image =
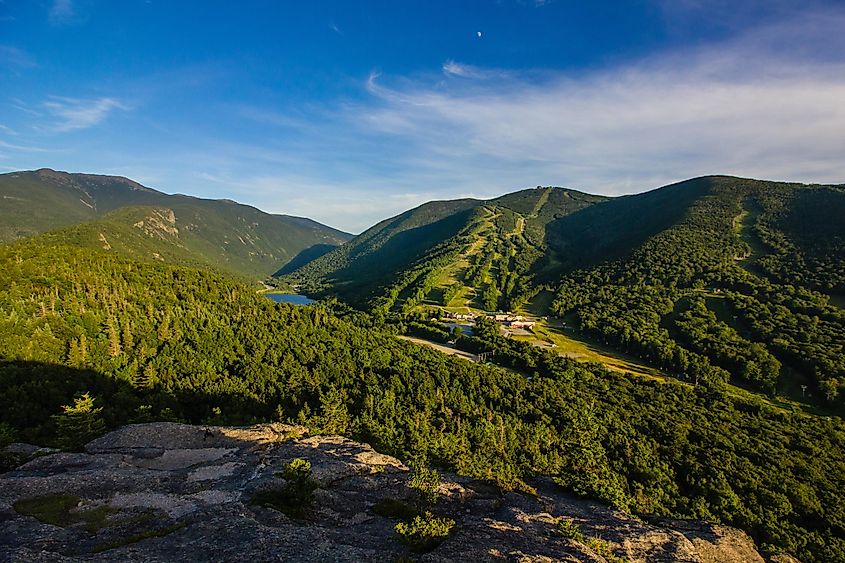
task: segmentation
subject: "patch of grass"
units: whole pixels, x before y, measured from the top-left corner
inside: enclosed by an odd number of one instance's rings
[[[162,528],[157,528],[148,530],[110,541],[95,545],[92,549],[92,553],[99,553],[141,541],[145,539],[157,537],[163,537],[181,529],[186,527],[186,523],[178,523]]]
[[[372,510],[377,515],[390,518],[394,518],[402,520],[410,520],[419,515],[419,511],[412,505],[402,500],[387,498],[380,499],[373,507]]]
[[[524,312],[538,316],[548,315],[555,296],[554,292],[547,290],[541,290],[523,306]]]
[[[540,321],[532,330],[539,339],[553,342],[556,346],[555,351],[560,354],[581,361],[591,361],[603,364],[607,369],[621,373],[629,373],[655,380],[661,380],[666,376],[653,366],[648,366],[639,359],[622,353],[569,326],[561,326],[558,321]],[[569,324],[573,320],[568,318]]]
[[[627,559],[615,555],[611,550],[608,543],[600,538],[595,537],[593,538],[588,538],[584,543],[596,553],[602,557],[609,563],[628,563]]]
[[[419,553],[429,552],[441,544],[449,535],[455,524],[454,520],[447,518],[433,516],[429,511],[423,515],[416,516],[409,522],[400,522],[394,528],[399,540],[406,545],[413,551]]]
[[[71,517],[70,510],[77,507],[80,501],[79,497],[72,495],[55,494],[29,498],[20,500],[14,503],[13,507],[20,514],[33,517],[44,523],[65,527],[73,524],[76,520]]]
[[[20,514],[33,517],[44,523],[63,527],[67,527],[82,523],[87,531],[94,533],[107,526],[108,515],[114,511],[105,505],[89,510],[75,510],[80,502],[80,498],[74,495],[66,494],[52,494],[20,500],[14,503],[14,509]]]

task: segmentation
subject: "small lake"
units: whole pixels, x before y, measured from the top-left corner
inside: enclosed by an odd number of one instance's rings
[[[308,305],[314,303],[315,301],[303,295],[294,294],[269,293],[265,296],[277,303],[288,303],[296,305]]]

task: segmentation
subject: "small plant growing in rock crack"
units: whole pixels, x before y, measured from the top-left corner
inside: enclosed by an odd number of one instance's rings
[[[597,537],[593,537],[591,538],[587,538],[583,543],[592,549],[596,553],[604,558],[609,563],[629,563],[628,559],[617,556],[612,552],[608,542]]]
[[[270,489],[257,492],[253,497],[252,502],[257,505],[277,510],[293,518],[304,518],[308,513],[313,503],[314,497],[314,491],[319,487],[312,477],[312,467],[310,461],[300,458],[295,458],[285,466],[282,476],[286,479],[285,485],[280,489]]]
[[[572,520],[564,519],[557,523],[557,531],[565,537],[581,543],[585,542],[585,537],[579,525]]]
[[[399,540],[408,546],[413,552],[424,553],[432,550],[438,546],[447,538],[455,524],[454,520],[443,517],[435,517],[430,511],[424,514],[415,516],[411,521],[397,523],[394,529]]]

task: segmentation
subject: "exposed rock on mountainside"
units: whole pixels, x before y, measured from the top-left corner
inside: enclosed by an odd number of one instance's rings
[[[147,217],[136,222],[132,225],[141,230],[149,236],[157,236],[164,239],[167,234],[178,238],[179,231],[176,227],[176,218],[174,212],[170,209],[152,209]]]
[[[375,452],[371,447],[337,436],[308,436],[304,428],[274,423],[245,428],[202,427],[171,423],[129,425],[89,443],[83,453],[53,453],[14,446],[19,455],[41,455],[0,478],[0,551],[3,561],[137,560],[152,561],[338,561],[395,560],[407,555],[423,561],[600,561],[763,562],[749,537],[735,529],[703,522],[664,520],[646,523],[597,504],[568,496],[548,481],[536,481],[537,496],[500,492],[486,483],[444,474],[432,512],[456,521],[450,537],[428,553],[412,554],[396,539],[395,520],[377,507],[412,502],[408,468],[397,459]],[[317,487],[313,505],[300,520],[252,503],[257,493],[283,490],[286,465],[298,457],[309,461]]]

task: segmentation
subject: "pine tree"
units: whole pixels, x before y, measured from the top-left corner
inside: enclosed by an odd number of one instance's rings
[[[322,413],[321,422],[321,431],[330,434],[342,434],[347,431],[350,424],[350,418],[346,403],[346,398],[345,393],[333,388],[326,393],[322,395],[320,400]]]
[[[127,352],[131,351],[134,345],[134,340],[132,334],[130,325],[128,319],[125,319],[122,325],[122,341],[123,347]]]
[[[107,333],[109,345],[109,353],[112,357],[116,357],[122,353],[120,338],[117,329],[117,324],[113,316],[109,316],[106,323]]]
[[[106,426],[101,414],[103,407],[95,407],[93,398],[87,392],[81,396],[76,398],[73,405],[65,405],[61,414],[52,416],[57,428],[57,438],[56,442],[59,447],[69,450],[75,450],[105,432]]]
[[[87,361],[87,341],[85,335],[81,334],[77,339],[73,339],[69,342],[69,346],[67,360],[68,365],[75,367],[83,367]]]
[[[165,314],[164,318],[159,325],[157,332],[159,340],[166,341],[170,339],[171,335],[170,322],[170,318],[169,314]]]

